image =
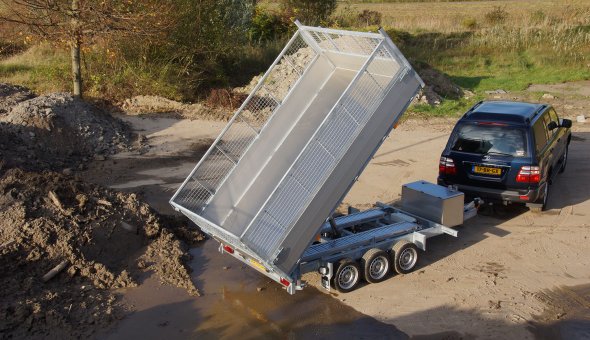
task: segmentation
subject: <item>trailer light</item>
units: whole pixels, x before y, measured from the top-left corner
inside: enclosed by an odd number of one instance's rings
[[[320,266],[318,272],[322,275],[327,275],[328,273],[328,268],[323,266]]]
[[[291,283],[286,279],[284,278],[280,278],[280,283],[284,285],[285,287],[289,287]]]
[[[528,201],[529,199],[530,198],[526,195],[520,195],[519,198],[524,201]]]
[[[223,245],[224,252],[225,250],[228,253],[232,254],[234,253],[234,249],[227,245]]]

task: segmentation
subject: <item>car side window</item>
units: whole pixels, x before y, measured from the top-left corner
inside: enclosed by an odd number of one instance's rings
[[[550,139],[556,131],[555,129],[550,131],[547,127],[551,121],[550,113],[547,111],[543,114],[543,119],[548,139]]]
[[[539,152],[544,148],[547,141],[547,136],[545,123],[543,119],[538,119],[536,123],[533,125],[534,135],[535,139],[536,151]]]
[[[552,107],[549,112],[550,118],[550,120],[556,122],[559,126],[559,120],[558,116],[556,112]]]

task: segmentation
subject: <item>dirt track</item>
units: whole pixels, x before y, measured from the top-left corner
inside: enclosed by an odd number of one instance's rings
[[[159,289],[155,295],[149,284],[124,294],[124,302],[135,306],[137,312],[123,321],[110,338],[123,338],[140,328],[147,334],[165,336],[233,337],[248,334],[254,337],[292,335],[297,338],[313,334],[327,337],[348,334],[393,338],[422,335],[453,338],[525,338],[555,334],[568,338],[567,334],[588,335],[588,324],[590,269],[589,225],[590,197],[590,126],[575,124],[568,168],[556,181],[550,192],[549,211],[539,214],[530,213],[526,208],[511,207],[498,210],[494,216],[479,216],[459,228],[459,237],[442,236],[432,240],[421,259],[420,268],[412,274],[391,278],[380,284],[364,286],[349,294],[335,294],[331,297],[312,288],[304,295],[290,297],[273,283],[230,258],[217,253],[215,241],[207,241],[205,246],[192,251],[201,262],[195,265],[192,277],[205,295],[196,300],[173,288]],[[224,125],[216,122],[126,117],[128,122],[146,136],[150,149],[144,154],[120,154],[112,159],[91,166],[85,177],[120,189],[140,192],[149,203],[164,211],[169,211],[167,200],[204,151],[203,147]],[[435,181],[439,156],[453,124],[452,120],[409,121],[404,123],[384,144],[343,203],[365,208],[377,201],[391,202],[398,199],[402,184],[420,179]],[[316,275],[308,275],[307,279],[318,288]],[[337,319],[344,312],[349,318]],[[346,306],[335,304],[340,299]]]

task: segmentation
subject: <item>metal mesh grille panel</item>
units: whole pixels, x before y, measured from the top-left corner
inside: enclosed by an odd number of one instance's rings
[[[309,47],[298,31],[283,52],[277,63],[268,70],[252,93],[235,114],[232,120],[193,171],[187,180],[178,191],[173,200],[176,203],[196,213],[200,212],[233,170],[271,117],[312,62],[317,53]],[[296,75],[285,80],[284,74],[291,74]]]
[[[373,59],[345,92],[306,146],[300,154],[291,168],[243,235],[243,241],[264,258],[271,258],[277,254],[281,243],[309,203],[349,148],[381,102],[399,69],[397,61],[381,46],[376,52]],[[355,44],[359,52],[373,45],[373,41],[359,42],[360,37],[347,41]],[[333,43],[327,39],[317,42],[321,44]]]

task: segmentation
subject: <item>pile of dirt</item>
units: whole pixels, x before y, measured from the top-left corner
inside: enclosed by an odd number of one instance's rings
[[[107,156],[130,148],[132,137],[130,130],[123,122],[91,104],[66,93],[56,93],[37,97],[19,102],[8,109],[6,114],[0,117],[0,155],[4,167],[20,167],[30,170],[41,170],[45,169],[58,170],[75,167],[83,167],[85,163],[92,159],[103,159]]]
[[[424,82],[425,86],[414,100],[414,104],[425,104],[433,106],[440,105],[444,98],[455,99],[462,98],[465,94],[462,88],[454,83],[452,81],[447,75],[439,71],[424,63],[419,64],[414,67]]]
[[[26,87],[4,83],[0,83],[0,115],[6,114],[10,108],[21,102],[35,97],[36,95]]]
[[[223,107],[217,107],[196,103],[183,103],[158,96],[146,95],[141,95],[125,100],[121,105],[122,110],[127,114],[135,115],[148,114],[151,116],[158,116],[193,119],[195,118],[227,121],[232,116],[233,112]]]
[[[98,330],[103,329],[123,315],[112,289],[135,286],[142,273],[155,272],[162,282],[185,288],[192,295],[200,294],[192,282],[185,264],[188,259],[186,243],[192,244],[203,239],[202,234],[187,224],[186,220],[161,217],[133,194],[118,192],[53,172],[31,173],[11,168],[0,179],[0,333],[5,337],[86,337]]]

